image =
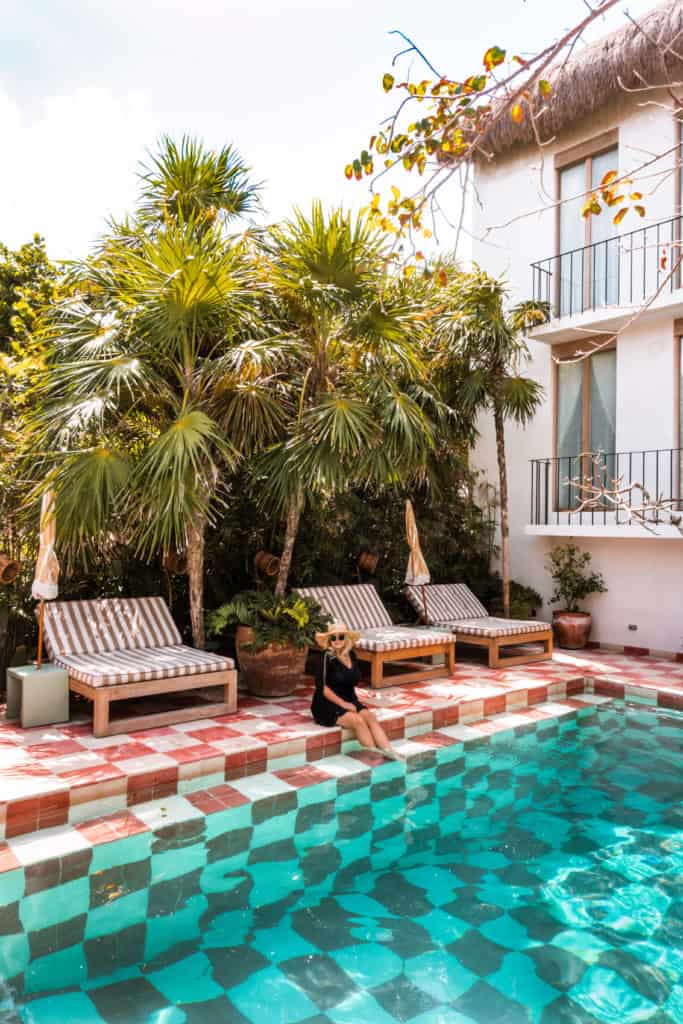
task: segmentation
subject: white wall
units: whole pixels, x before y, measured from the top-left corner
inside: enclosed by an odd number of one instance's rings
[[[619,124],[619,170],[629,170],[655,153],[670,149],[675,139],[671,110],[651,105],[643,106],[629,96],[606,106],[594,119],[567,132],[546,150],[542,162],[536,149],[529,147],[507,153],[492,165],[477,168],[476,183],[480,204],[474,214],[474,261],[494,275],[506,274],[514,301],[531,297],[531,263],[555,255],[555,211],[549,206],[555,190],[553,154]],[[683,652],[683,540],[580,538],[576,542],[593,556],[593,567],[604,574],[610,592],[590,598],[585,606],[594,616],[593,639],[608,643],[650,647],[657,650]],[[635,322],[619,336],[617,347],[617,451],[678,447],[677,418],[675,414],[674,341],[672,316],[664,314]],[[553,457],[553,441],[551,392],[552,360],[550,345],[530,342],[532,357],[527,372],[546,387],[546,401],[530,426],[524,430],[508,424],[506,444],[510,499],[512,578],[536,588],[544,597],[543,615],[553,610],[547,603],[553,586],[543,564],[548,550],[565,539],[525,535],[530,509],[530,459]],[[646,219],[642,222],[631,212],[622,223],[623,232],[674,217],[679,182],[674,174],[668,180],[646,179],[633,186],[645,193]],[[472,460],[492,483],[498,483],[492,422],[487,415],[480,420],[481,435]],[[656,166],[671,165],[670,155]]]

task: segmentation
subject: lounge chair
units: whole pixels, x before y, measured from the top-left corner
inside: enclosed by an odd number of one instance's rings
[[[429,584],[424,587],[406,586],[405,592],[408,599],[427,626],[451,630],[458,643],[471,644],[488,648],[488,666],[494,668],[551,659],[553,644],[552,629],[549,623],[533,620],[517,620],[491,617],[470,589],[465,584]],[[501,655],[501,648],[542,643],[543,651],[531,650],[513,655]]]
[[[149,728],[234,712],[237,701],[236,673],[231,659],[183,645],[180,635],[163,598],[154,597],[54,602],[46,604],[44,629],[47,649],[52,662],[68,671],[69,688],[94,702],[93,731],[96,737]],[[201,700],[189,707],[145,714],[109,721],[110,704],[115,701],[217,685],[223,686],[223,701],[216,704]]]
[[[359,659],[370,663],[370,680],[372,688],[380,688],[406,682],[421,681],[453,672],[455,661],[455,639],[448,631],[399,626],[394,625],[373,584],[352,585],[298,588],[297,592],[303,596],[313,598],[328,615],[362,634],[355,650]],[[443,653],[446,664],[437,666],[409,660],[430,655]],[[391,664],[399,670],[389,677],[384,676],[384,664]]]

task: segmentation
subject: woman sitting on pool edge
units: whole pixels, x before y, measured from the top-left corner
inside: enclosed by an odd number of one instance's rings
[[[331,727],[339,725],[352,730],[361,745],[395,759],[404,759],[393,748],[384,731],[372,712],[357,697],[355,687],[361,677],[358,661],[353,648],[360,635],[341,623],[332,623],[326,632],[316,634],[315,639],[324,652],[316,669],[316,684],[311,706],[311,712],[316,723],[322,726]]]

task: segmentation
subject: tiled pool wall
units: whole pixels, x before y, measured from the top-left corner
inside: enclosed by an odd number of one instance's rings
[[[177,764],[169,765],[167,755],[141,756],[142,771],[134,760],[136,742],[126,741],[120,755],[124,760],[84,771],[82,778],[78,771],[57,779],[42,768],[49,760],[28,767],[18,766],[17,772],[26,776],[26,796],[21,786],[16,797],[0,797],[0,841],[58,826],[83,822],[175,794],[189,794],[268,771],[275,772],[311,763],[358,747],[347,731],[329,729],[298,737],[288,732],[286,723],[281,726],[286,737],[280,741],[276,732],[242,736],[239,743],[219,737],[229,726],[229,715],[214,723],[189,723],[188,735],[202,735],[203,741],[195,740],[191,747],[173,751]],[[502,713],[532,709],[543,702],[570,699],[583,693],[655,702],[662,708],[683,709],[683,690],[639,686],[636,682],[622,682],[601,676],[554,680],[473,699],[434,699],[432,709],[396,712],[389,707],[380,711],[380,717],[391,740],[410,739],[458,724],[468,725]],[[88,725],[72,728],[79,739]],[[64,742],[55,743],[55,752],[63,750]],[[226,744],[225,752],[208,746]],[[138,733],[137,741],[144,744],[145,733]],[[180,728],[175,733],[182,739],[186,736]],[[118,764],[132,766],[119,771]],[[118,743],[115,736],[105,742]],[[0,847],[0,868],[4,856]],[[40,754],[50,755],[49,748]],[[6,746],[2,752],[12,754]]]
[[[68,823],[77,823],[177,793],[187,794],[267,771],[277,771],[319,760],[358,747],[349,731],[332,728],[297,738],[288,737],[279,742],[276,735],[268,735],[267,742],[260,739],[262,733],[244,737],[244,748],[223,753],[214,750],[205,758],[193,755],[195,759],[175,765],[119,773],[114,777],[77,779],[55,790],[46,779],[46,791],[0,802],[0,840]],[[381,721],[391,741],[416,736],[456,724],[466,724],[508,711],[520,710],[550,700],[563,699],[586,691],[586,680],[579,678],[567,681],[555,681],[472,700],[434,700],[434,709],[395,713],[390,708],[380,711]],[[19,769],[39,781],[41,766]],[[215,732],[219,734],[230,721],[228,715],[215,724]],[[214,730],[205,726],[201,731],[207,745],[211,742]],[[203,723],[189,723],[198,730]],[[142,741],[145,734],[137,734]]]
[[[414,749],[406,764],[385,762],[371,769],[360,759],[336,754],[328,762],[338,776],[221,809],[219,802],[203,811],[178,795],[147,812],[147,827],[114,842],[95,834],[91,845],[0,874],[0,977],[7,982],[5,1021],[116,1023],[148,1019],[199,1024],[237,1020],[261,1024],[271,1002],[284,999],[292,1013],[277,1020],[327,1019],[342,1024],[362,1019],[403,1021],[424,1011],[431,1022],[453,1002],[470,1020],[522,1020],[520,998],[549,1007],[544,1021],[585,1020],[599,972],[617,977],[615,997],[622,1007],[646,1005],[655,987],[661,1006],[678,998],[671,980],[679,915],[670,914],[671,963],[641,970],[634,953],[612,949],[603,938],[588,944],[579,924],[562,923],[540,907],[509,902],[508,885],[520,892],[543,882],[526,869],[538,857],[571,918],[595,884],[593,855],[612,871],[601,844],[614,838],[593,798],[586,813],[578,813],[594,762],[590,744],[622,729],[622,709],[596,697],[596,702],[487,734],[451,725],[439,749]],[[652,827],[661,796],[654,785],[639,785],[633,769],[621,762],[606,799],[617,801],[617,824]],[[560,772],[576,772],[577,811],[564,826],[530,804],[558,786],[553,757],[559,751],[568,758]],[[648,845],[641,856],[632,850],[619,868],[647,885]],[[561,860],[580,873],[573,888],[558,870]],[[633,725],[633,749],[651,725],[643,718]],[[491,849],[492,821],[504,830]],[[445,946],[458,961],[444,969]],[[12,1008],[17,1000],[25,1006],[20,1017]]]

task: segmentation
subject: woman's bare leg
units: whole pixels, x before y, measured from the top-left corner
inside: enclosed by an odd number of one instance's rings
[[[372,711],[368,709],[364,709],[359,714],[371,733],[375,745],[382,750],[392,750],[392,745],[382,727],[375,717]]]
[[[372,749],[375,745],[375,741],[372,733],[368,725],[358,712],[348,712],[338,718],[337,721],[340,725],[353,730],[360,744],[364,747]]]

